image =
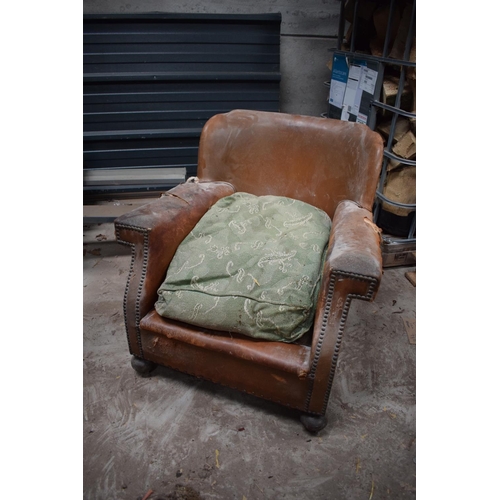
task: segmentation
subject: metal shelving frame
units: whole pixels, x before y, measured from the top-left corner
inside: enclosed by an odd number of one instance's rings
[[[411,18],[405,46],[403,59],[396,59],[388,57],[389,49],[390,35],[394,18],[394,13],[397,0],[391,0],[387,27],[382,54],[380,57],[356,51],[356,32],[358,28],[358,9],[362,0],[354,0],[354,10],[349,51],[343,50],[345,23],[345,8],[346,0],[341,0],[337,47],[333,49],[334,55],[342,55],[350,58],[355,56],[379,62],[382,73],[381,78],[383,79],[386,66],[399,67],[400,73],[397,92],[394,105],[389,105],[380,101],[380,96],[375,95],[371,102],[370,113],[376,113],[379,109],[392,113],[391,125],[384,152],[384,158],[378,188],[376,192],[376,199],[374,209],[374,220],[377,221],[380,214],[382,203],[414,211],[414,216],[406,238],[392,237],[384,234],[384,239],[389,243],[397,241],[398,244],[407,244],[416,243],[416,204],[405,204],[390,200],[383,194],[383,190],[387,176],[387,167],[390,160],[395,160],[405,165],[416,166],[416,161],[399,157],[392,152],[396,123],[399,116],[410,118],[416,118],[416,114],[401,109],[401,100],[406,81],[407,69],[416,67],[416,62],[410,61],[410,53],[415,32],[416,0],[413,0]],[[375,129],[377,120],[372,120],[370,128]]]

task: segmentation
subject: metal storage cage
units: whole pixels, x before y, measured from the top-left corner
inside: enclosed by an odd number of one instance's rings
[[[383,246],[393,246],[392,253],[398,250],[405,253],[400,260],[391,265],[408,264],[407,256],[411,254],[410,260],[415,257],[416,233],[416,197],[415,189],[416,165],[416,64],[415,49],[416,37],[415,22],[416,0],[341,0],[338,33],[337,47],[332,49],[333,58],[345,57],[347,61],[362,58],[378,70],[378,83],[369,99],[368,116],[364,122],[373,130],[381,131],[379,127],[384,129],[385,150],[383,164],[374,207],[374,221],[383,229]],[[391,196],[387,191],[388,180],[395,168],[399,172],[410,172],[411,184],[409,191],[413,200],[409,202],[403,202]],[[411,136],[405,144],[414,139],[413,143],[402,156],[396,139],[401,138],[402,123],[409,128]],[[386,90],[386,82],[391,83],[393,92],[389,99]],[[328,117],[333,118],[331,103],[329,103]],[[349,116],[350,121],[358,121]],[[404,174],[399,184],[404,181]]]

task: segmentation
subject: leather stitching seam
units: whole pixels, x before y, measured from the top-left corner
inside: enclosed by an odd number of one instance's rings
[[[321,414],[325,415],[336,369],[340,347],[350,305],[353,298],[370,301],[373,297],[374,293],[377,284],[377,280],[369,276],[361,275],[354,273],[339,271],[332,271],[330,275],[330,279],[324,313],[323,315],[320,334],[316,348],[312,366],[309,374],[310,382],[310,387],[306,399],[306,407],[308,410],[311,400],[316,372],[326,331],[327,323],[331,310],[335,285],[336,282],[339,277],[345,277],[350,279],[369,283],[369,287],[366,295],[354,294],[347,294],[343,308],[339,328],[337,334],[337,339],[334,350],[334,354],[330,371]]]
[[[144,241],[144,250],[142,262],[141,276],[135,301],[135,320],[134,324],[140,357],[144,358],[139,322],[140,318],[140,300],[145,281],[149,254],[149,230],[136,226],[116,224],[117,234],[117,242],[130,246],[132,249],[132,256],[130,268],[125,291],[123,305],[126,331],[128,332],[126,306],[130,289],[130,284],[136,259],[136,245],[122,240],[119,235],[120,229],[132,230],[142,234]],[[130,340],[127,333],[127,339],[129,347],[129,352],[131,352],[130,345]]]

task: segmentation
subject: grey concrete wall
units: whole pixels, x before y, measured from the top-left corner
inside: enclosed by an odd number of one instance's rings
[[[336,45],[336,39],[340,6],[339,0],[214,0],[210,1],[194,0],[83,0],[83,14],[103,14],[168,12],[177,13],[202,13],[255,14],[280,12],[282,16],[281,37],[281,112],[318,116],[327,111],[328,90],[323,83],[330,80],[330,71],[327,65],[331,59],[331,54],[328,50]]]

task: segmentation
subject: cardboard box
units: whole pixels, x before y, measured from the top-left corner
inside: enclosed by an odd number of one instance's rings
[[[333,58],[330,85],[328,117],[341,120],[362,123],[374,129],[376,114],[371,112],[373,100],[379,98],[382,82],[381,63],[371,60],[366,60],[361,57],[348,57],[334,53]]]
[[[405,242],[391,241],[383,240],[382,247],[382,263],[384,268],[388,267],[403,266],[416,266],[416,242],[411,243]]]

